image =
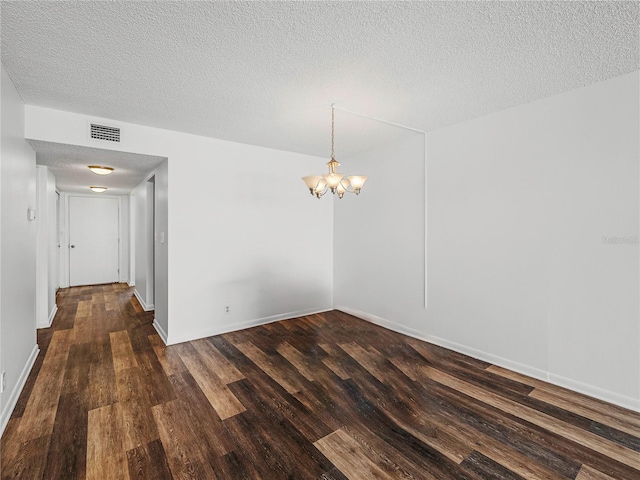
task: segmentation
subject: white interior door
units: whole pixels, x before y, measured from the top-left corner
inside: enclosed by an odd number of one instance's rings
[[[70,286],[101,284],[119,282],[119,202],[117,198],[69,196],[69,264]]]

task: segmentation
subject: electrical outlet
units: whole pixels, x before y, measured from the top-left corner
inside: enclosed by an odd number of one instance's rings
[[[225,314],[229,314],[230,312],[230,306],[228,305],[224,307]]]
[[[2,371],[1,375],[0,386],[0,393],[4,392],[4,391],[6,387],[6,381],[5,376],[6,378],[6,371]]]

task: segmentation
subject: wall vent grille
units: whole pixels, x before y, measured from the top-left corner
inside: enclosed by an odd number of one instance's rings
[[[90,135],[92,139],[102,140],[107,141],[116,142],[120,142],[120,128],[101,125],[95,124],[91,124],[90,129]]]

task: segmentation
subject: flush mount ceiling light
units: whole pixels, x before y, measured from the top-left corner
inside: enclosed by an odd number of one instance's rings
[[[89,188],[94,192],[98,193],[102,193],[106,191],[107,189],[107,187],[101,186],[90,186]]]
[[[327,164],[330,173],[322,175],[310,175],[301,178],[309,189],[311,194],[316,196],[318,199],[330,190],[334,195],[336,192],[341,200],[345,192],[359,194],[364,184],[368,178],[367,176],[346,176],[336,170],[341,164],[335,160],[334,155],[334,103],[331,108],[331,159]]]
[[[111,174],[114,170],[114,168],[105,166],[89,166],[88,168],[94,173],[100,175],[106,175]]]

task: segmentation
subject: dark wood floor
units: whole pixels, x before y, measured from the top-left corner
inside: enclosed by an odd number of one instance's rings
[[[339,312],[313,315],[165,348],[151,325],[153,314],[143,312],[126,284],[64,289],[58,297],[59,310],[52,328],[37,333],[41,352],[2,439],[2,479],[152,479],[189,478],[212,479],[501,479],[568,479],[591,480],[640,478],[640,415],[381,328]]]

